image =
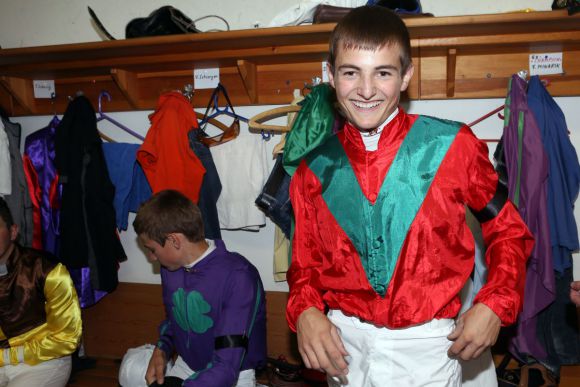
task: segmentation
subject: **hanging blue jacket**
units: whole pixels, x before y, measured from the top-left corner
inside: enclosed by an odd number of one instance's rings
[[[548,189],[547,193],[548,215],[550,227],[550,235],[554,269],[561,273],[572,266],[571,253],[580,248],[577,227],[574,216],[573,207],[580,188],[580,166],[577,154],[570,140],[564,115],[562,111],[543,85],[538,77],[534,76],[529,81],[527,94],[528,106],[535,117],[549,162]]]

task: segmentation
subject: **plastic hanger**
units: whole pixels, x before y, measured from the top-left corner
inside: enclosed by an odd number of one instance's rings
[[[218,126],[223,132],[215,136],[209,137],[206,132],[202,129],[199,130],[198,135],[198,140],[202,143],[209,147],[211,147],[225,143],[230,141],[238,137],[240,131],[240,127],[239,120],[235,119],[232,124],[228,127],[224,124],[220,122],[222,126]],[[208,120],[208,122],[211,123],[213,119]],[[225,125],[225,131],[223,128]]]
[[[500,112],[505,109],[505,105],[502,105],[497,108],[471,122],[467,124],[470,128],[477,124],[496,114],[502,120],[504,120],[504,116]],[[524,80],[527,80],[527,70],[521,70],[516,74]],[[550,85],[549,79],[541,79],[541,81],[546,87]],[[482,141],[487,142],[499,142],[499,139],[481,139]]]
[[[235,112],[225,88],[220,82],[214,90],[211,96],[204,114],[205,118],[200,122],[200,127],[205,125],[208,120],[216,117],[222,115],[226,115],[234,118],[244,122],[248,122],[248,119],[235,113]],[[220,90],[226,99],[227,105],[222,109],[220,109],[218,104],[219,94]]]
[[[202,121],[206,121],[223,131],[227,131],[229,128],[228,126],[220,121],[213,118],[206,119],[206,117],[203,113],[195,112],[198,120],[201,118]],[[185,98],[187,98],[190,103],[193,96],[195,92],[192,84],[185,84],[182,91],[181,89],[180,91]]]
[[[229,130],[230,127],[222,122],[214,118],[211,118],[207,120],[208,123],[225,132],[225,131]],[[196,115],[199,121],[201,119],[202,121],[206,119],[205,115],[201,113],[196,112]]]
[[[203,117],[199,124],[198,139],[207,146],[210,147],[224,143],[233,140],[239,135],[240,129],[240,121],[248,122],[247,118],[237,115],[235,111],[224,86],[220,82],[211,95],[211,96],[204,114],[198,116]],[[208,123],[210,123],[223,131],[223,133],[210,137],[205,130]],[[234,121],[228,126],[214,119],[216,117],[221,115],[226,115],[234,118]],[[218,98],[220,91],[226,99],[226,106],[222,109],[219,108],[218,103]]]
[[[291,130],[291,124],[285,125],[279,125],[263,124],[263,122],[276,118],[288,115],[290,113],[294,113],[299,111],[301,107],[297,105],[290,105],[271,109],[260,113],[254,116],[250,119],[248,124],[250,129],[265,131],[276,132],[287,132]]]
[[[103,91],[99,94],[98,101],[98,107],[97,122],[104,120],[106,120],[112,123],[128,133],[143,141],[144,137],[125,126],[109,116],[102,112],[102,98],[103,96],[107,97],[108,101],[111,101],[111,96],[107,91]],[[108,138],[107,141],[114,142],[112,139]],[[100,136],[105,139],[103,135]]]
[[[504,109],[505,105],[501,105],[501,106],[486,114],[477,119],[467,125],[470,127],[471,127],[498,113],[502,111]]]

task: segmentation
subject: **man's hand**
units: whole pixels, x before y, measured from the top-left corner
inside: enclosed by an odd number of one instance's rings
[[[570,288],[571,286],[570,295],[571,301],[578,307],[580,307],[580,281],[575,281],[571,283]]]
[[[147,386],[156,381],[160,385],[164,384],[164,379],[165,369],[167,362],[165,354],[163,351],[156,347],[153,352],[147,369],[145,377]]]
[[[297,321],[297,335],[299,351],[307,368],[317,369],[325,372],[330,376],[345,376],[348,372],[348,365],[345,358],[348,354],[341,340],[337,329],[324,314],[314,307],[311,307],[303,312],[299,317]]]
[[[495,344],[501,327],[501,319],[488,307],[482,303],[478,303],[471,308],[457,319],[456,326],[452,333],[447,338],[454,342],[447,352],[450,357],[458,357],[467,361],[478,357],[488,348]]]

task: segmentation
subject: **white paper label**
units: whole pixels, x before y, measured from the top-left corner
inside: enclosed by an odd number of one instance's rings
[[[563,60],[563,56],[561,52],[559,53],[554,53],[532,54],[529,55],[529,60],[530,76],[539,75],[560,74],[564,72],[562,64]]]
[[[205,68],[201,69],[193,69],[194,85],[194,89],[212,89],[218,86],[219,80],[220,82],[219,68]]]
[[[55,84],[54,80],[33,80],[34,98],[52,98],[55,94]]]
[[[325,61],[323,61],[322,64],[322,82],[329,82],[328,70],[327,66],[327,62]]]

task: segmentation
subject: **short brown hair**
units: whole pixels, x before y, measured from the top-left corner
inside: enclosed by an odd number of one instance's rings
[[[347,14],[335,27],[330,37],[328,62],[333,70],[333,72],[337,54],[339,49],[352,49],[375,50],[387,46],[396,46],[400,48],[401,73],[405,74],[411,64],[411,53],[410,36],[406,26],[399,16],[385,7],[375,6],[363,6],[354,9]]]
[[[9,229],[11,228],[14,223],[13,217],[6,201],[1,197],[0,198],[0,217],[4,222]]]
[[[204,239],[204,231],[202,215],[197,205],[179,191],[173,190],[165,190],[157,193],[141,205],[133,224],[135,231],[138,235],[144,234],[150,239],[157,242],[163,247],[168,235],[172,233],[182,233],[190,242],[198,242]]]

